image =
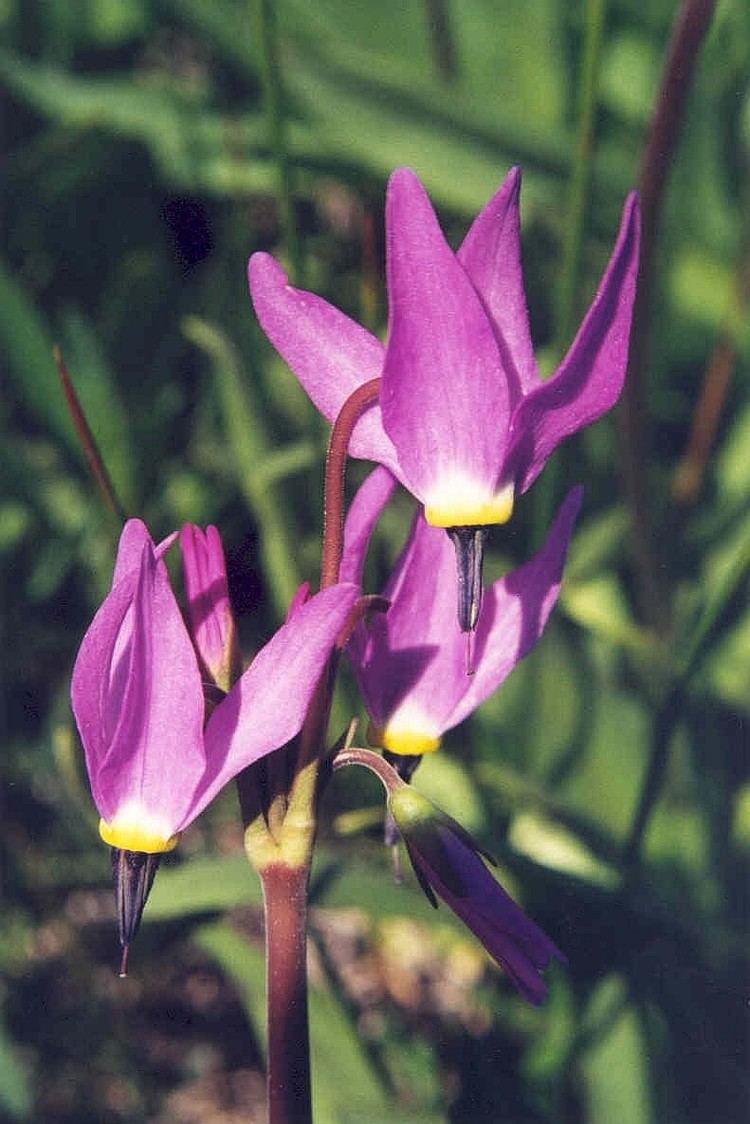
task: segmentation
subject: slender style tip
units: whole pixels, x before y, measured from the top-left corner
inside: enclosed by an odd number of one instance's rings
[[[128,974],[128,965],[129,945],[125,945],[122,950],[119,972],[119,978],[122,979],[127,978]]]
[[[485,527],[466,526],[449,527],[447,531],[454,545],[456,553],[458,591],[458,621],[462,632],[472,632],[477,626],[482,597],[482,583],[484,548],[487,531]]]
[[[474,634],[473,630],[466,632],[466,673],[467,677],[473,676],[475,670],[474,663],[474,644],[473,642]]]
[[[394,882],[400,885],[403,881],[400,852],[397,841],[391,846],[392,865]]]

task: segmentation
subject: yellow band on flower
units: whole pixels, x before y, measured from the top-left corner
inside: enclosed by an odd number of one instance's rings
[[[392,753],[405,756],[420,756],[438,749],[442,739],[438,736],[431,736],[422,732],[400,728],[395,729],[388,727],[380,729],[370,724],[368,731],[368,740],[372,745],[376,745]]]
[[[127,809],[126,814],[118,814],[111,824],[100,818],[99,830],[102,840],[110,846],[125,850],[150,854],[165,853],[173,850],[181,838],[179,833],[168,836],[155,819],[147,814],[139,814],[132,809]]]
[[[489,498],[477,494],[477,489],[466,482],[451,478],[436,488],[425,501],[424,512],[426,521],[433,526],[442,527],[474,527],[503,524],[511,518],[514,505],[514,490],[512,485],[508,485]]]

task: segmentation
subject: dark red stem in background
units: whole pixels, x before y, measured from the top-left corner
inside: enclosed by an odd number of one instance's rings
[[[620,414],[624,487],[631,514],[634,545],[634,562],[638,572],[644,618],[650,626],[662,632],[667,627],[666,598],[662,595],[659,569],[654,548],[650,510],[651,495],[648,468],[648,440],[646,430],[645,386],[649,364],[649,311],[651,307],[658,229],[667,181],[680,133],[687,97],[692,85],[699,51],[711,22],[717,0],[684,0],[677,15],[663,71],[661,84],[644,151],[639,178],[642,213],[642,231],[639,281],[632,326],[629,365]]]
[[[96,442],[71,381],[59,347],[54,346],[53,354],[69,413],[88,466],[107,507],[123,523],[127,517],[113,486]]]

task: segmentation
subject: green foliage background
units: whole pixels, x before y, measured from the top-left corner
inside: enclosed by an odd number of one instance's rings
[[[262,969],[257,886],[244,864],[231,792],[187,834],[173,864],[162,869],[134,955],[134,981],[117,983],[106,852],[99,843],[66,697],[76,647],[108,583],[117,528],[98,503],[55,380],[51,345],[59,343],[124,505],[160,536],[187,520],[218,523],[227,545],[232,591],[248,656],[273,630],[299,580],[316,578],[325,427],[256,326],[245,287],[246,258],[259,247],[284,256],[276,161],[265,107],[258,5],[246,0],[2,0],[0,70],[5,112],[4,243],[0,265],[0,354],[3,366],[0,547],[3,587],[3,911],[0,923],[0,1118],[11,1121],[112,1122],[257,1119],[262,1051]],[[489,576],[528,557],[551,506],[579,479],[587,490],[560,606],[541,644],[501,691],[420,770],[417,783],[501,856],[503,880],[568,954],[570,969],[553,973],[549,1004],[529,1011],[482,957],[463,1007],[397,998],[387,973],[428,947],[448,977],[476,948],[443,911],[433,915],[411,882],[394,887],[379,840],[377,795],[366,781],[342,777],[328,797],[313,893],[315,1094],[320,1124],[362,1120],[735,1124],[750,1104],[746,1071],[748,780],[750,489],[747,296],[750,123],[750,10],[742,0],[720,2],[692,90],[661,224],[647,398],[648,476],[668,633],[658,640],[641,615],[612,417],[571,443],[493,543]],[[440,58],[428,25],[439,3],[280,0],[277,5],[288,146],[305,283],[381,332],[385,326],[381,239],[384,183],[391,168],[406,162],[423,177],[454,243],[514,162],[523,165],[523,250],[534,339],[548,371],[559,354],[559,292],[572,281],[577,316],[586,308],[614,238],[623,197],[634,184],[676,4],[612,0],[607,4],[580,271],[562,277],[582,69],[585,5],[557,0],[447,3],[454,62]],[[672,486],[710,358],[722,340],[733,356],[731,381],[701,488],[693,505],[677,505]],[[326,924],[354,906],[371,956],[386,966],[382,1000],[368,1010],[344,976],[352,956],[325,943]],[[641,863],[623,862],[650,759],[669,749]],[[406,532],[407,500],[385,518],[369,577],[377,589]],[[358,703],[345,683],[336,716],[342,725]]]

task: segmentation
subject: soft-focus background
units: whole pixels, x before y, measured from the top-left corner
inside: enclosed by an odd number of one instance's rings
[[[226,1124],[263,1120],[263,974],[259,886],[244,864],[234,793],[228,790],[164,864],[124,983],[118,980],[107,852],[99,842],[67,699],[75,649],[108,582],[117,530],[89,478],[56,382],[51,346],[59,343],[124,505],[159,537],[188,520],[221,526],[246,658],[277,626],[296,583],[317,575],[325,427],[258,330],[246,292],[245,261],[255,248],[275,251],[302,281],[381,333],[386,319],[382,269],[382,205],[387,172],[408,163],[423,177],[454,245],[513,163],[523,165],[523,250],[533,334],[544,370],[552,370],[594,292],[639,164],[675,10],[674,0],[609,0],[604,18],[590,162],[573,163],[584,91],[586,21],[606,5],[560,0],[377,0],[279,0],[276,13],[284,129],[272,130],[259,4],[242,0],[2,0],[0,73],[4,94],[4,244],[0,266],[0,350],[3,366],[0,549],[3,590],[3,895],[0,929],[0,1119],[58,1124]],[[326,797],[313,895],[311,953],[315,1099],[319,1124],[356,1121],[671,1124],[738,1124],[748,1112],[746,884],[750,838],[750,613],[745,599],[750,548],[749,264],[750,10],[744,0],[723,0],[702,52],[668,186],[656,266],[644,409],[645,453],[636,465],[656,531],[651,573],[635,564],[614,416],[568,445],[492,542],[489,577],[528,557],[569,483],[584,481],[587,493],[559,608],[540,646],[499,693],[418,772],[417,783],[500,856],[502,880],[569,955],[569,969],[552,972],[549,1004],[537,1012],[520,1001],[471,936],[423,902],[410,874],[396,887],[381,842],[378,786],[358,776],[339,776]],[[369,588],[378,589],[404,535],[411,505],[403,496],[379,529]],[[277,156],[286,146],[299,246],[290,242]],[[346,683],[336,712],[337,732],[358,704]],[[591,192],[579,225],[575,218],[575,170]]]

